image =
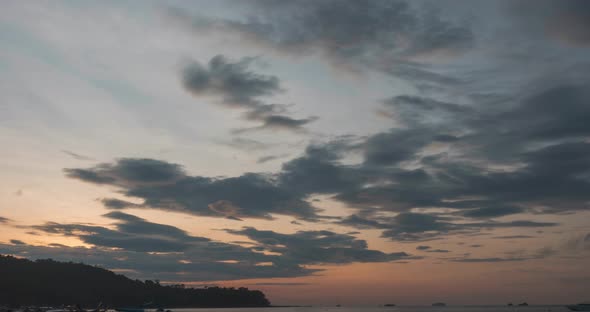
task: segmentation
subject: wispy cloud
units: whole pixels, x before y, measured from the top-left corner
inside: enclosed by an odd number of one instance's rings
[[[280,85],[280,80],[275,76],[262,75],[249,70],[249,66],[255,58],[244,58],[239,61],[234,62],[221,55],[217,55],[211,59],[207,65],[202,65],[196,61],[185,67],[182,74],[182,82],[185,89],[196,96],[209,96],[218,97],[219,103],[231,108],[238,108],[244,110],[244,119],[263,123],[259,127],[238,129],[237,133],[259,129],[284,129],[296,131],[302,131],[304,126],[318,118],[296,119],[286,115],[288,106],[283,104],[268,104],[262,101],[261,98],[275,95],[283,91]]]

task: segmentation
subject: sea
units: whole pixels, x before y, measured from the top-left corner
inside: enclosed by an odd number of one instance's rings
[[[229,308],[225,309],[221,308],[213,309],[172,309],[173,312],[255,312],[259,311],[264,312],[570,312],[565,306],[556,306],[528,306],[524,307],[492,306],[449,306],[443,307],[421,306],[406,306],[384,307],[348,307],[344,306],[340,307],[324,307],[320,306],[314,307],[280,307],[258,308]]]

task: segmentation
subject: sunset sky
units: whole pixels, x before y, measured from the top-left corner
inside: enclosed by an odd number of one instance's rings
[[[34,1],[7,0],[0,3],[0,221],[0,253],[33,259],[48,258],[98,265],[131,277],[198,286],[243,286],[264,291],[273,304],[429,304],[440,300],[450,304],[569,303],[590,300],[590,1],[495,1],[473,0],[415,1],[380,0]]]

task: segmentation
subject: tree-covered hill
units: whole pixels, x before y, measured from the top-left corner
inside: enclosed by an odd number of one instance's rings
[[[182,285],[165,286],[150,280],[143,281],[130,279],[122,275],[101,268],[78,263],[67,263],[50,260],[39,260],[33,261],[0,255],[0,305],[44,305],[79,304],[89,307],[94,307],[101,302],[105,305],[112,307],[129,306],[140,306],[149,302],[154,307],[258,307],[269,306],[269,302],[261,291],[244,288],[225,288],[213,287],[198,289],[186,288]]]

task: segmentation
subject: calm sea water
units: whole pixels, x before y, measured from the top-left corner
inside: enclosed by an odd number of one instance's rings
[[[258,311],[265,312],[568,312],[569,310],[562,306],[539,306],[517,307],[495,306],[464,306],[430,307],[432,306],[418,307],[399,306],[395,307],[295,307],[273,308],[242,308],[220,309],[173,309],[174,312],[254,312]]]

